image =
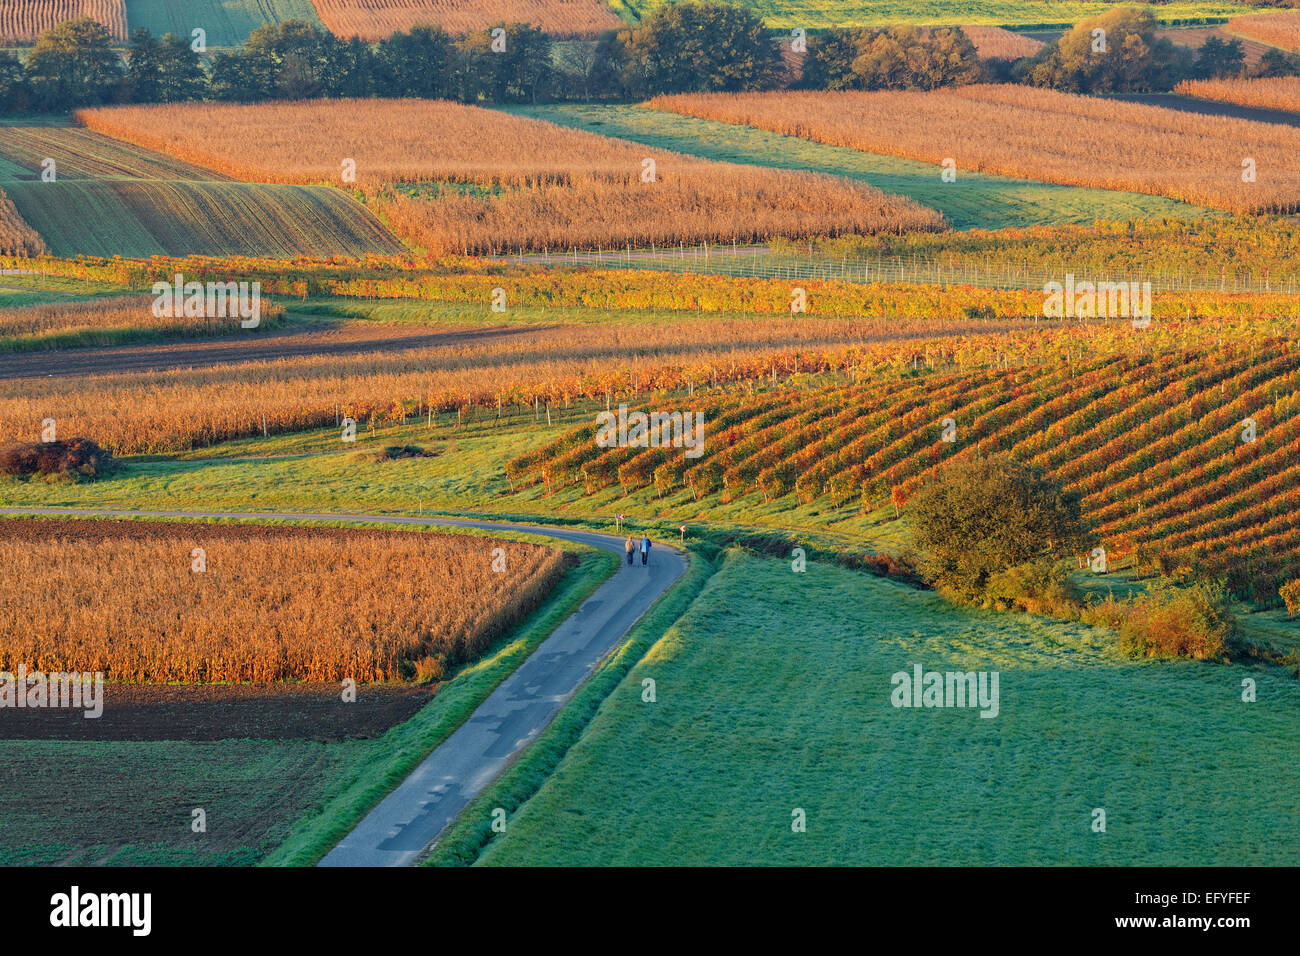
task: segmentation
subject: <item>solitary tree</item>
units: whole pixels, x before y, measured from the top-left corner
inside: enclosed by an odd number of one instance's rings
[[[1088,546],[1089,532],[1081,516],[1079,495],[1066,491],[1039,469],[1022,463],[1005,454],[989,457],[969,457],[952,462],[911,498],[907,508],[915,543],[922,554],[920,568],[932,584],[964,600],[979,598],[993,574],[1033,561],[1058,559]]]

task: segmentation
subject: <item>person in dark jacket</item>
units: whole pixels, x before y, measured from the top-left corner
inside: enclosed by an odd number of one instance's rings
[[[636,547],[633,536],[629,535],[626,540],[625,545],[627,564],[632,566],[634,554]]]
[[[650,539],[646,536],[643,536],[641,543],[641,549],[642,565],[648,565],[648,558],[651,545]]]

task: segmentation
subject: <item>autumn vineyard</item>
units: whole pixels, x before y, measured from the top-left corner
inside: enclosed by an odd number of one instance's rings
[[[1127,911],[1133,867],[1217,867],[1263,925],[1279,898],[1257,876],[1298,864],[1300,715],[1300,15],[1292,0],[890,2],[758,0],[0,0],[0,525],[0,877],[11,867],[380,866],[970,866],[971,905],[1018,929],[1025,901],[1060,927],[1109,923],[1107,907],[1080,918],[1053,873],[1097,867]],[[315,909],[412,913],[400,872]],[[294,904],[292,872],[273,895],[238,890],[239,911]],[[13,929],[48,912],[13,893]],[[1032,866],[1038,900],[1002,883]],[[157,936],[179,912],[159,893]],[[891,888],[883,901],[904,917],[914,902]],[[438,892],[454,914],[483,904]],[[299,946],[325,920],[293,922]]]

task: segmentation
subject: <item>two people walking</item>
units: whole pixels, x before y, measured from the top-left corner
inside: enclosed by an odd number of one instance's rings
[[[626,538],[625,547],[628,565],[634,564],[634,555],[638,549],[638,545],[635,541],[634,536],[630,535]],[[647,565],[651,543],[649,537],[644,535],[640,542],[639,547],[642,565]]]

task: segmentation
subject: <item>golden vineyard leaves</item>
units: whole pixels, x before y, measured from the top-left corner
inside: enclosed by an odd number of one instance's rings
[[[562,573],[562,553],[541,546],[454,535],[231,526],[161,525],[84,521],[0,521],[0,565],[9,584],[0,594],[0,670],[104,672],[106,679],[123,682],[385,681],[416,675],[436,677],[482,654],[497,636],[539,603]],[[506,572],[492,571],[493,547],[504,548]],[[206,570],[193,571],[194,548],[204,549]]]
[[[35,441],[43,418],[55,417],[61,434],[88,436],[119,454],[164,452],[210,445],[232,438],[337,426],[341,414],[381,425],[474,405],[512,407],[639,394],[646,390],[725,385],[764,379],[774,369],[870,373],[901,369],[923,354],[963,368],[1031,359],[1067,348],[1116,349],[1177,348],[1226,333],[1239,343],[1293,332],[1300,307],[1295,295],[1155,294],[1151,335],[1136,336],[1127,322],[1067,323],[1042,321],[1043,295],[1037,292],[808,281],[808,314],[789,315],[791,282],[593,272],[543,275],[510,286],[511,303],[522,302],[740,313],[766,313],[768,318],[663,316],[626,324],[600,323],[482,330],[463,340],[450,333],[446,345],[347,356],[331,354],[145,373],[100,374],[75,380],[35,379],[0,381],[0,440]],[[488,295],[498,276],[446,277],[488,317]]]

